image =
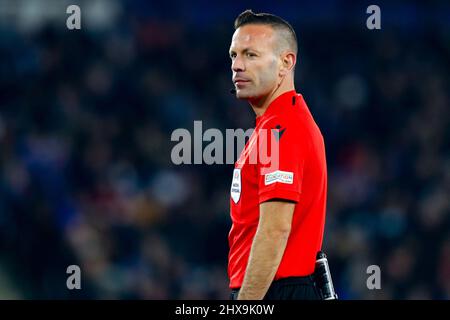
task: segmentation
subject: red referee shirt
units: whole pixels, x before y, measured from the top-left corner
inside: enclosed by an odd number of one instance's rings
[[[310,112],[302,96],[293,90],[278,96],[269,106],[263,115],[256,118],[256,128],[235,165],[230,193],[230,212],[232,224],[228,239],[230,248],[229,255],[228,273],[230,280],[230,288],[240,288],[243,281],[252,243],[259,222],[259,204],[271,199],[282,199],[296,202],[290,234],[284,254],[275,277],[277,279],[288,277],[311,275],[314,271],[316,254],[321,249],[325,219],[327,183],[326,161],[323,137]],[[276,155],[273,151],[265,151],[262,141],[266,141],[268,150],[277,150],[276,156],[263,158],[265,154]],[[257,149],[258,158],[252,156]],[[269,164],[267,159],[273,159]]]

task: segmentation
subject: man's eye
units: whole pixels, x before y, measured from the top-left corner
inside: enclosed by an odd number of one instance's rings
[[[247,56],[250,57],[256,57],[256,54],[252,53],[248,52],[250,53],[247,53]]]
[[[236,54],[230,54],[230,58],[232,59],[236,57]]]

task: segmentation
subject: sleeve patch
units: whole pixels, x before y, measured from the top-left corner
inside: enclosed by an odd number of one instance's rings
[[[278,182],[286,184],[293,184],[293,180],[294,174],[293,172],[289,172],[277,170],[271,173],[265,174],[265,186]]]

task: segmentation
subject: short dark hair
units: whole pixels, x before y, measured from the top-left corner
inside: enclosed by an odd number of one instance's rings
[[[292,26],[288,22],[281,18],[275,15],[267,13],[255,13],[250,9],[243,11],[235,20],[234,25],[235,30],[245,25],[254,24],[269,25],[274,29],[278,31],[282,31],[285,39],[288,43],[292,50],[297,54],[298,49],[297,38],[296,34]]]

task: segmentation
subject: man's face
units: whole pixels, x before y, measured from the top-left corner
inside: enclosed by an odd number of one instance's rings
[[[230,48],[230,56],[232,63],[233,82],[236,90],[236,96],[241,99],[255,99],[269,94],[277,86],[279,77],[279,57],[276,53],[276,36],[275,32],[270,26],[264,25],[253,25],[249,24],[238,28],[233,35]]]

